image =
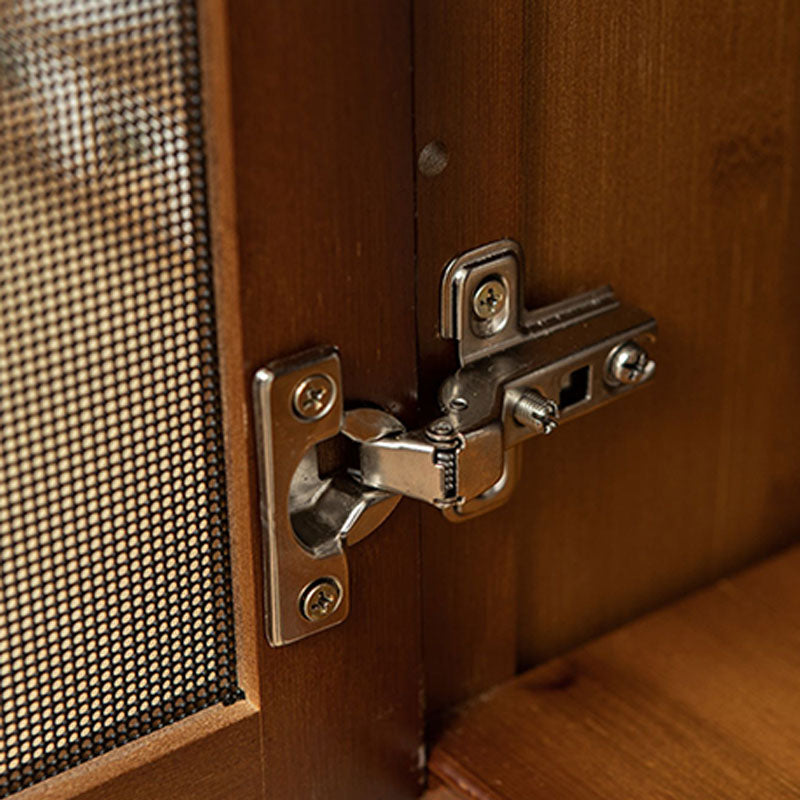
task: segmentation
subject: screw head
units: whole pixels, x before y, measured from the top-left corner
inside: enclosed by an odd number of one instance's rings
[[[425,432],[426,437],[433,441],[450,441],[455,435],[455,429],[452,423],[446,418],[441,418],[431,423],[426,427]]]
[[[486,321],[495,319],[504,312],[507,301],[507,291],[504,283],[496,278],[490,278],[482,283],[475,291],[472,302],[473,310],[478,319]]]
[[[321,621],[335,612],[341,603],[343,591],[339,582],[334,577],[325,577],[310,583],[300,594],[300,610],[303,617],[309,621],[314,622]]]
[[[639,383],[651,377],[655,370],[655,363],[641,346],[631,341],[621,345],[611,352],[607,360],[606,381],[610,386],[629,385]]]
[[[292,399],[294,411],[302,420],[316,420],[321,418],[329,412],[336,397],[336,387],[332,379],[327,374],[316,374],[301,380],[294,389]]]

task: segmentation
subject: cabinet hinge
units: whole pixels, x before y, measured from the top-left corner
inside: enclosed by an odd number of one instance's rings
[[[458,521],[480,515],[506,502],[520,476],[520,444],[528,438],[552,433],[559,425],[620,397],[652,379],[656,366],[647,351],[655,341],[656,322],[649,314],[620,302],[608,286],[532,311],[524,307],[522,249],[512,240],[502,240],[465,253],[447,264],[441,283],[440,336],[455,341],[460,367],[442,383],[438,396],[442,416],[420,429],[409,431],[392,414],[370,407],[345,410],[338,350],[323,346],[269,364],[255,374],[254,395],[267,580],[267,632],[273,646],[295,641],[343,621],[349,610],[346,546],[360,541],[384,521],[404,495],[437,506],[449,520]],[[316,446],[341,434],[355,446],[355,463],[331,475],[320,476]]]

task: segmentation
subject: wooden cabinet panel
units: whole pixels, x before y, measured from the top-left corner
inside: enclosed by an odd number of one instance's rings
[[[231,515],[239,679],[247,699],[226,708],[212,708],[34,786],[24,796],[124,800],[167,797],[196,800],[342,798],[412,798],[420,793],[423,767],[418,508],[406,502],[372,538],[349,549],[351,609],[346,623],[286,648],[270,649],[265,636],[260,522],[250,396],[254,371],[268,361],[320,343],[341,348],[346,403],[372,402],[406,418],[416,414],[411,39],[409,3],[206,1],[200,3],[208,173],[197,189],[199,206],[208,187],[225,428],[226,485]],[[127,57],[125,35],[107,41]],[[149,66],[138,51],[131,69],[146,72]],[[97,31],[106,33],[99,9]]]
[[[445,143],[450,161],[441,175],[418,178],[419,295],[423,396],[434,396],[436,381],[452,353],[432,340],[437,282],[445,261],[460,250],[503,236],[517,238],[525,248],[529,307],[610,282],[622,298],[653,312],[660,324],[657,381],[648,390],[527,445],[522,484],[506,509],[456,529],[426,514],[423,533],[426,665],[431,709],[439,709],[512,673],[515,664],[529,666],[793,540],[800,524],[796,487],[800,458],[800,422],[793,407],[800,388],[800,373],[795,367],[800,339],[800,311],[797,76],[800,57],[800,13],[796,7],[772,1],[643,3],[620,0],[591,7],[575,2],[442,3],[419,0],[415,5],[416,134],[418,151],[431,139]]]
[[[438,338],[439,284],[444,264],[459,252],[504,236],[520,236],[521,71],[523,55],[524,14],[521,3],[443,2],[428,0],[414,4],[415,133],[418,152],[430,141],[442,141],[450,159],[441,175],[417,177],[417,208],[418,320],[420,360],[420,400],[430,419],[436,411],[436,392],[441,379],[456,367],[453,345]],[[430,712],[438,710],[513,674],[516,661],[516,600],[515,531],[519,517],[505,507],[480,520],[453,525],[431,508],[422,512],[423,620],[426,686]]]
[[[797,172],[800,154],[797,126],[800,16],[796,7],[769,2],[644,4],[616,2],[594,10],[563,2],[530,9],[526,22],[522,240],[527,244],[530,300],[556,297],[609,280],[623,297],[650,310],[659,321],[659,374],[649,391],[582,421],[527,453],[527,475],[538,474],[520,511],[518,534],[520,582],[519,651],[522,665],[529,665],[682,592],[762,556],[796,537],[800,515],[795,489],[800,468],[800,421],[793,409],[800,382],[795,364],[800,340],[800,292]],[[769,398],[759,415],[757,396]]]

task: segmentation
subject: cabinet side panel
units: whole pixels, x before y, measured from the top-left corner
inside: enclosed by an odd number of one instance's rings
[[[435,341],[438,280],[445,262],[457,252],[505,235],[518,239],[526,253],[527,306],[541,305],[610,282],[621,298],[653,312],[660,324],[656,383],[635,397],[576,421],[526,447],[522,483],[507,508],[467,525],[451,529],[432,512],[423,516],[424,637],[430,708],[438,711],[503,678],[518,666],[530,666],[791,542],[800,529],[796,487],[800,454],[800,421],[794,409],[800,385],[800,273],[798,269],[798,63],[800,59],[800,20],[795,5],[776,2],[613,2],[590,8],[577,2],[442,3],[418,0],[415,4],[415,122],[417,151],[434,139],[444,143],[450,159],[443,172],[418,179],[419,320],[423,402],[452,363],[452,351]]]

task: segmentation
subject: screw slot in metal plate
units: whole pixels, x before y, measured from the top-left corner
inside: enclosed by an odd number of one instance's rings
[[[324,374],[317,374],[308,377],[299,382],[294,390],[292,400],[294,412],[302,419],[310,421],[319,419],[326,415],[333,405],[336,395],[336,389],[335,385],[329,376]]]
[[[321,621],[335,612],[341,603],[342,595],[342,587],[336,579],[327,577],[315,581],[308,585],[301,593],[299,604],[301,613],[304,618],[312,622]]]

